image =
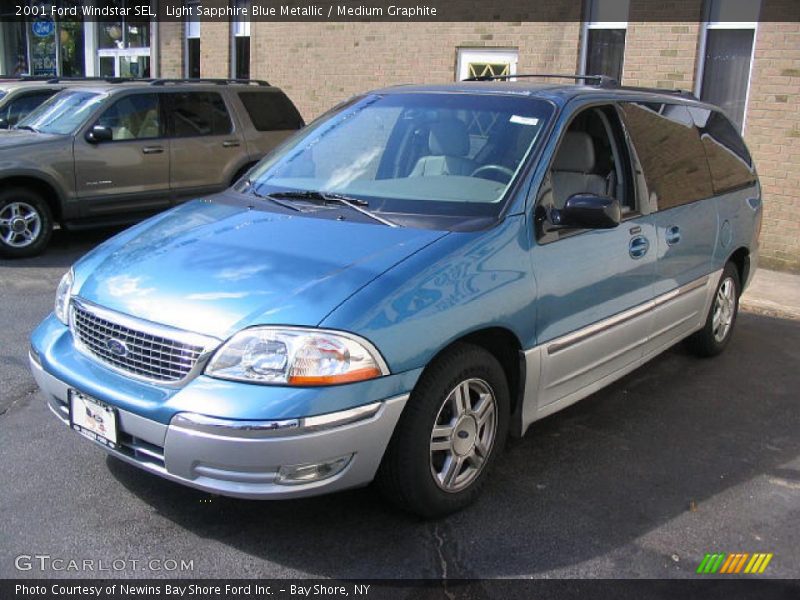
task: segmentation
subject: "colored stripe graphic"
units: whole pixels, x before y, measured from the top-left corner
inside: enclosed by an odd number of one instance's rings
[[[699,574],[737,574],[741,573],[750,574],[760,574],[764,572],[774,555],[771,553],[733,553],[729,554],[723,553],[706,553],[703,559],[699,565],[696,572]]]

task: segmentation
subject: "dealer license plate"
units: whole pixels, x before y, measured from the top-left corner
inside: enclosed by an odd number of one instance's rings
[[[105,403],[89,397],[75,390],[69,390],[69,402],[71,427],[86,437],[92,440],[113,448],[117,448],[117,417],[115,409]]]

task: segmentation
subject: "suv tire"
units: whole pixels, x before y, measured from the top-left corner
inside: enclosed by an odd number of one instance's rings
[[[428,366],[415,387],[392,436],[376,479],[379,488],[387,499],[401,508],[426,518],[438,517],[460,510],[474,501],[479,494],[488,474],[504,446],[508,430],[510,400],[507,380],[503,368],[495,357],[482,348],[467,343],[459,343]]]
[[[11,188],[0,193],[0,255],[11,258],[18,258],[35,256],[41,253],[47,245],[52,234],[53,220],[51,211],[47,203],[40,194],[25,188]]]

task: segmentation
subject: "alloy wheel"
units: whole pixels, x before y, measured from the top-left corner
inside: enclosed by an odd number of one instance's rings
[[[736,303],[736,292],[734,282],[732,278],[728,277],[722,282],[716,294],[712,320],[712,331],[714,338],[718,343],[723,341],[726,337],[731,327],[735,313]]]
[[[8,204],[0,210],[0,239],[8,246],[15,248],[24,248],[33,244],[39,237],[42,231],[42,217],[34,207],[25,202],[17,201]]]

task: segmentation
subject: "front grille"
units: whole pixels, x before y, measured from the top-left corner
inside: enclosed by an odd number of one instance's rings
[[[204,350],[203,346],[186,343],[115,322],[113,316],[105,318],[73,301],[72,310],[72,320],[73,332],[84,349],[101,361],[117,368],[151,380],[167,382],[175,382],[184,379],[192,370]]]

